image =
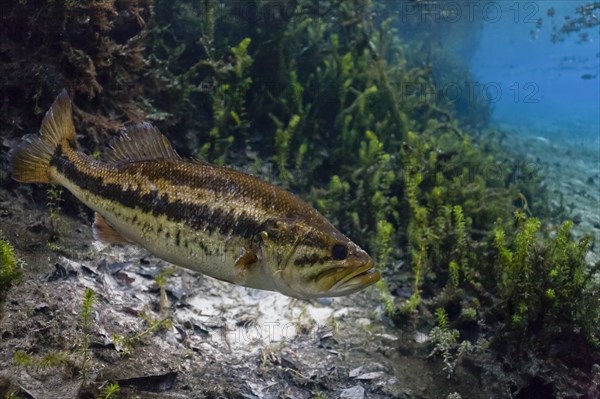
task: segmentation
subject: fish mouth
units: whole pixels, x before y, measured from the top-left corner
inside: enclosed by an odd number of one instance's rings
[[[379,281],[381,277],[380,273],[374,267],[374,263],[371,261],[362,266],[355,268],[348,272],[346,268],[338,268],[328,272],[324,279],[329,282],[333,282],[329,289],[325,290],[326,296],[340,296],[352,294],[365,288]]]

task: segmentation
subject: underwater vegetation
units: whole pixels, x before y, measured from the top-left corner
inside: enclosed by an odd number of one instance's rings
[[[23,350],[17,350],[13,355],[13,363],[24,368],[37,370],[63,368],[66,373],[74,376],[76,375],[85,380],[87,375],[91,368],[90,363],[90,342],[93,323],[93,310],[95,298],[94,290],[86,289],[84,293],[80,311],[80,322],[81,334],[78,338],[77,349],[71,352],[50,350],[40,356],[34,356]]]
[[[494,232],[494,244],[496,248],[496,272],[498,297],[502,298],[502,307],[505,315],[511,318],[505,321],[518,332],[535,333],[540,330],[543,335],[571,334],[579,329],[596,348],[600,343],[600,309],[597,305],[598,287],[592,286],[591,281],[600,269],[600,263],[589,269],[584,258],[591,244],[591,237],[585,237],[575,241],[570,234],[574,223],[566,220],[558,229],[553,238],[536,238],[541,228],[540,219],[528,217],[521,211],[517,211],[515,215],[516,230],[510,244],[506,243],[505,231],[499,227]],[[564,331],[555,331],[556,325],[571,329]]]
[[[596,350],[600,344],[600,265],[588,265],[584,257],[592,244],[589,238],[574,239],[571,222],[562,220],[564,211],[552,208],[539,169],[507,152],[499,133],[485,129],[491,113],[490,105],[481,99],[450,101],[436,91],[445,82],[471,80],[464,61],[434,43],[436,25],[420,25],[416,19],[401,24],[393,11],[419,2],[363,0],[227,1],[206,0],[180,1],[157,0],[38,2],[33,14],[33,1],[23,0],[8,7],[0,18],[0,51],[10,62],[1,62],[0,97],[7,99],[0,110],[0,126],[9,138],[36,130],[44,110],[62,86],[75,96],[77,122],[86,149],[97,152],[123,123],[151,119],[184,155],[246,169],[300,194],[327,216],[337,227],[374,256],[386,281],[379,285],[385,314],[399,326],[438,326],[433,336],[449,342],[434,352],[452,369],[457,359],[457,341],[474,335],[489,340],[494,349],[516,353],[531,340],[544,347],[558,339]],[[11,269],[4,258],[12,253],[1,245],[0,289],[9,286]],[[440,27],[460,41],[471,36],[472,26]],[[592,351],[578,350],[580,356],[593,356]],[[14,34],[26,28],[28,35]],[[62,204],[68,213],[67,197]]]
[[[15,130],[31,129],[30,118],[24,118],[22,113],[26,108],[41,117],[45,110],[45,102],[61,87],[68,87],[86,99],[76,111],[89,139],[98,142],[107,132],[117,130],[123,120],[140,121],[146,117],[149,109],[144,96],[145,77],[143,71],[148,62],[143,56],[144,27],[151,14],[151,1],[100,1],[86,2],[73,0],[62,2],[47,1],[41,2],[26,1],[12,2],[3,9],[1,34],[3,38],[0,51],[9,62],[4,62],[0,84],[4,101],[4,112],[12,117],[2,122]]]
[[[6,240],[2,238],[0,230],[0,306],[6,298],[6,295],[10,287],[16,283],[21,276],[20,267],[13,246]]]

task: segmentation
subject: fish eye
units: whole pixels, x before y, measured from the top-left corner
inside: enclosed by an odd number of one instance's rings
[[[339,244],[335,244],[332,248],[332,256],[334,260],[343,260],[347,258],[348,254],[348,250],[346,246],[338,243]]]

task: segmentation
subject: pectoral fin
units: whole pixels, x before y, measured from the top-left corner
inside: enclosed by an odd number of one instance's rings
[[[96,212],[93,225],[93,237],[97,240],[105,243],[114,244],[130,244],[133,243],[124,237],[111,226],[108,223],[102,215]]]
[[[242,248],[242,251],[239,257],[236,259],[235,264],[236,268],[242,270],[248,270],[254,264],[258,262],[259,258],[257,254],[253,250],[249,250],[246,248]]]
[[[245,282],[247,273],[254,265],[258,264],[260,257],[260,252],[253,249],[249,249],[242,246],[240,256],[236,259],[235,264],[237,271],[234,281],[234,283],[242,285]]]

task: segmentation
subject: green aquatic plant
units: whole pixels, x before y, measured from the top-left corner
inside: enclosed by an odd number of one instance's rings
[[[16,258],[14,247],[7,241],[3,239],[0,239],[0,304],[5,299],[8,291],[20,278],[22,274],[19,265],[17,257]]]
[[[63,188],[60,186],[50,185],[47,191],[47,207],[50,213],[50,219],[55,226],[58,224],[59,219],[63,200],[62,198]]]
[[[69,231],[68,219],[64,217],[60,217],[64,207],[64,197],[63,199],[64,190],[62,186],[54,185],[50,185],[46,191],[46,206],[49,212],[50,227],[51,227],[53,233],[47,243],[48,248],[56,252],[60,252],[62,250],[57,242],[59,237],[64,235]]]
[[[144,339],[150,335],[159,333],[172,328],[173,324],[172,319],[169,317],[153,318],[148,312],[143,311],[139,313],[139,317],[143,323],[144,327],[139,329],[140,330],[132,334],[124,335],[114,333],[111,338],[118,350],[126,355],[130,355]]]
[[[393,250],[392,243],[394,232],[394,228],[392,224],[384,220],[380,220],[377,227],[375,246],[378,250],[377,264],[382,272],[384,271],[384,265],[387,265]],[[397,309],[387,283],[385,279],[382,279],[377,282],[377,287],[380,293],[380,299],[383,305],[384,312],[389,316],[393,315]]]
[[[91,367],[90,362],[90,341],[93,323],[93,311],[95,300],[95,294],[93,290],[87,287],[84,292],[80,316],[81,339],[80,348],[80,372],[83,379],[85,380],[88,372]]]
[[[449,280],[450,286],[454,289],[458,289],[462,280],[472,286],[478,286],[479,283],[471,266],[476,260],[473,254],[471,242],[469,236],[469,232],[471,228],[471,219],[465,217],[463,209],[460,205],[456,205],[452,207],[453,223],[453,234],[454,246],[451,251],[454,259],[449,262],[448,267]]]
[[[472,349],[472,347],[469,341],[457,342],[460,335],[458,330],[450,328],[448,316],[445,310],[441,308],[437,308],[435,314],[437,322],[437,326],[433,327],[429,334],[429,338],[433,346],[433,350],[428,357],[440,356],[442,357],[447,378],[450,379],[454,373],[457,365],[463,355]]]
[[[42,370],[61,367],[70,368],[72,367],[72,363],[68,353],[63,351],[55,351],[51,350],[40,356],[34,356],[22,350],[17,350],[13,355],[13,364],[26,368],[38,370]]]
[[[33,364],[33,361],[31,355],[22,350],[17,350],[13,355],[13,363],[21,366],[28,367]]]
[[[117,396],[116,395],[120,390],[120,386],[116,383],[108,383],[102,390],[99,395],[97,399],[113,399]]]
[[[460,268],[460,264],[453,260],[451,261],[450,261],[448,266],[449,272],[449,283],[452,288],[457,289],[459,286],[460,272],[461,266]]]
[[[467,247],[468,236],[467,235],[467,222],[465,219],[464,213],[460,205],[455,205],[453,208],[455,234],[456,250],[458,259],[459,257],[459,261],[463,266],[466,262],[468,248]]]
[[[300,122],[300,116],[293,114],[286,127],[276,116],[270,115],[277,127],[275,135],[275,145],[276,151],[275,160],[278,167],[279,179],[283,182],[289,182],[292,178],[292,174],[288,171],[287,167],[289,156],[290,146],[290,142]]]
[[[166,291],[166,285],[169,277],[170,277],[178,270],[174,267],[169,267],[162,270],[155,276],[154,280],[159,289],[159,293],[160,297],[159,304],[160,313],[164,315],[168,312],[169,304],[168,297]]]
[[[248,47],[251,42],[251,38],[244,38],[238,45],[230,48],[231,59],[227,62],[212,62],[215,69],[216,88],[214,88],[212,95],[212,126],[208,134],[208,140],[200,147],[198,155],[203,158],[215,161],[219,164],[224,164],[227,153],[230,147],[234,143],[236,135],[244,137],[248,124],[246,118],[245,96],[253,80],[248,75],[248,70],[254,61],[248,53]]]
[[[515,216],[517,230],[513,238],[509,240],[502,228],[495,229],[496,271],[498,292],[511,330],[546,335],[555,335],[555,326],[562,326],[566,333],[573,334],[580,329],[589,341],[597,345],[600,341],[600,308],[597,282],[594,282],[594,275],[600,271],[600,263],[591,268],[586,264],[585,256],[591,244],[591,237],[584,237],[579,240],[573,239],[571,232],[574,224],[570,221],[564,222],[557,230],[554,238],[540,238],[541,223],[538,219],[529,217],[522,211],[516,211]]]
[[[409,312],[415,311],[421,300],[421,287],[426,269],[426,265],[428,258],[427,254],[429,245],[428,235],[429,227],[428,212],[427,208],[421,205],[419,185],[423,182],[423,175],[420,168],[419,160],[425,147],[413,145],[418,143],[418,138],[414,132],[408,132],[408,146],[414,146],[412,150],[404,152],[405,158],[405,171],[404,175],[405,193],[405,197],[409,207],[410,213],[410,220],[407,227],[407,233],[410,250],[413,273],[414,273],[413,292],[410,298],[402,310]]]

